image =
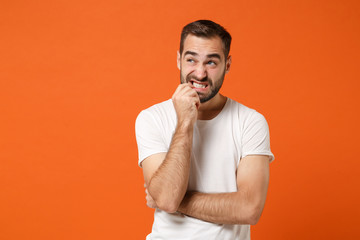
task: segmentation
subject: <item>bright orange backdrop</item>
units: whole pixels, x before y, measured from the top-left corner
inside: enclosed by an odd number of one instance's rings
[[[270,126],[272,149],[277,159],[271,164],[271,177],[267,202],[260,222],[252,228],[253,239],[359,239],[359,184],[360,166],[358,156],[360,129],[359,125],[360,81],[360,1],[332,0],[303,0],[193,1],[170,2],[165,0],[143,1],[134,0],[70,1],[24,1],[1,1],[0,6],[0,240],[143,239],[151,229],[153,211],[145,206],[142,172],[137,165],[137,151],[134,133],[135,118],[142,109],[171,97],[179,81],[176,58],[181,28],[190,21],[205,18],[219,22],[229,30],[234,38],[232,47],[233,65],[226,78],[222,93],[264,114]]]

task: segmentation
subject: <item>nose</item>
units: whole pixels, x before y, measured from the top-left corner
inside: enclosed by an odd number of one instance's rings
[[[196,66],[195,73],[196,74],[194,74],[197,79],[200,80],[201,80],[207,76],[207,71],[205,67],[206,66],[201,65],[203,64],[198,64],[198,66]]]

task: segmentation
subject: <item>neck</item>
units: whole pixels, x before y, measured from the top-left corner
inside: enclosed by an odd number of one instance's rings
[[[224,96],[218,93],[218,94],[208,101],[204,103],[201,103],[200,106],[198,110],[198,120],[209,120],[214,118],[215,117],[220,113],[224,106],[226,102],[227,98]]]

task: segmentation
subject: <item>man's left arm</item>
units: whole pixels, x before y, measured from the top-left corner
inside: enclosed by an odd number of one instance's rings
[[[225,193],[217,193],[213,194],[196,192],[187,192],[177,211],[186,215],[206,221],[221,224],[249,224],[253,225],[257,223],[263,210],[267,193],[269,178],[269,156],[263,155],[250,155],[241,159],[237,171],[237,192]]]

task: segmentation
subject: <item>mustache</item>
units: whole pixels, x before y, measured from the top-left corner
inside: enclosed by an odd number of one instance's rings
[[[194,76],[190,75],[189,74],[186,78],[186,81],[189,82],[190,82],[191,79],[195,80],[199,82],[207,82],[208,81],[208,77],[207,76],[201,79],[198,78]]]

